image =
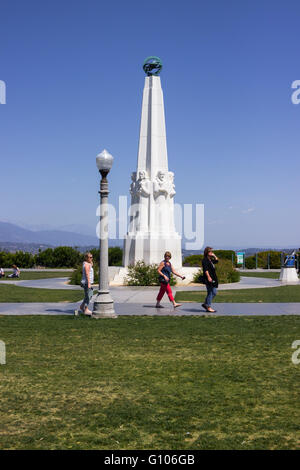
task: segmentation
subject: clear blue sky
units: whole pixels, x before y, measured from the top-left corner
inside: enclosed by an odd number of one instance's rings
[[[116,157],[110,179],[110,201],[117,204],[118,194],[129,195],[130,174],[136,168],[139,126],[144,75],[142,64],[145,57],[155,54],[162,58],[164,66],[161,77],[165,100],[169,165],[169,169],[175,172],[176,203],[205,203],[205,242],[217,246],[235,245],[239,246],[300,245],[299,188],[300,161],[299,156],[300,107],[291,103],[291,83],[300,78],[299,54],[300,36],[300,5],[298,1],[256,0],[179,1],[174,0],[130,1],[56,1],[15,0],[1,3],[0,54],[0,79],[7,83],[7,104],[0,106],[1,204],[0,219],[26,224],[48,224],[54,226],[78,224],[95,227],[98,184],[95,156],[105,147]]]

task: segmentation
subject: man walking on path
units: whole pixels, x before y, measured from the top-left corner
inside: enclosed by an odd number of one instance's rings
[[[211,308],[211,304],[213,299],[217,294],[218,280],[214,265],[218,262],[218,258],[213,252],[211,247],[206,247],[204,251],[204,257],[202,261],[204,281],[206,285],[207,291],[207,296],[205,300],[204,304],[202,304],[203,308],[208,312],[213,313],[217,311]]]

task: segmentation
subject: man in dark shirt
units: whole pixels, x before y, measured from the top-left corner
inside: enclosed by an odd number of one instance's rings
[[[211,247],[206,247],[204,251],[204,257],[202,261],[203,273],[204,278],[207,290],[207,296],[204,303],[202,305],[208,312],[213,313],[216,311],[211,308],[211,304],[213,299],[217,294],[218,280],[214,265],[218,262],[218,258],[213,252]]]

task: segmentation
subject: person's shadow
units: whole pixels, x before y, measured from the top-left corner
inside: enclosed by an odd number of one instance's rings
[[[69,310],[53,309],[47,309],[44,311],[51,312],[63,313],[68,314],[74,314],[74,308],[73,310]]]
[[[155,305],[143,305],[144,308],[151,308],[156,310],[157,311],[161,311],[162,314],[164,310],[165,311],[169,311],[172,310],[172,312],[177,312],[175,313],[184,312],[203,313],[207,313],[207,311],[203,309],[191,308],[187,308],[182,306],[178,308],[174,309],[171,305],[170,307],[166,306],[163,308],[156,308]]]

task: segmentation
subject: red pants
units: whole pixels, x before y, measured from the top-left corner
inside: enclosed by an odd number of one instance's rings
[[[156,300],[158,301],[156,302],[160,302],[166,291],[170,301],[173,302],[174,300],[172,293],[172,291],[169,283],[167,284],[161,283],[160,291],[159,292]]]

